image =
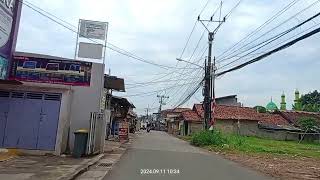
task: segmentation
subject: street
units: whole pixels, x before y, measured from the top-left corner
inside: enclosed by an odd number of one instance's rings
[[[184,141],[169,135],[165,132],[151,131],[151,133],[144,132],[136,135],[136,138],[126,152],[108,175],[103,179],[108,180],[137,180],[150,179],[154,180],[161,179],[187,180],[191,179],[202,180],[213,179],[222,180],[230,180],[234,179],[241,180],[248,180],[257,179],[261,180],[268,179],[272,179],[263,175],[241,166],[233,162],[224,159],[218,155],[212,154],[190,145]]]

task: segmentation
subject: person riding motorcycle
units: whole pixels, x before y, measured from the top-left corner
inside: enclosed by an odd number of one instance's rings
[[[147,132],[150,132],[151,128],[151,124],[149,123],[147,123]]]

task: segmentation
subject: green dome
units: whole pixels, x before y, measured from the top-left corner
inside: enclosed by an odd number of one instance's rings
[[[278,110],[278,109],[277,105],[273,102],[272,101],[268,103],[266,107],[267,111],[273,111]]]

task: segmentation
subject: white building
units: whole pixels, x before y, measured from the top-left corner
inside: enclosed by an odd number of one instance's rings
[[[15,57],[25,57],[29,62],[12,66],[28,70],[19,72],[14,76],[19,76],[19,80],[22,84],[16,83],[15,77],[11,75],[12,84],[0,84],[0,148],[12,148],[19,149],[26,152],[47,153],[51,153],[57,155],[64,153],[68,150],[73,150],[74,136],[74,132],[79,129],[90,129],[90,119],[92,119],[92,114],[105,113],[102,100],[104,95],[104,64],[92,63],[87,62],[89,69],[84,70],[83,66],[73,64],[68,66],[68,69],[59,67],[59,63],[67,61],[77,62],[73,60],[50,56],[26,53],[16,53]],[[94,151],[102,152],[103,149],[106,125],[106,116],[97,120],[94,132],[95,136],[92,140],[95,147]],[[68,72],[81,74],[82,81],[88,81],[87,86],[79,86],[61,82],[60,75]],[[77,82],[78,75],[69,75],[68,80]],[[49,82],[36,82],[39,79],[46,80]],[[37,63],[34,63],[33,58],[37,58]],[[42,62],[47,64],[44,69],[43,66]],[[51,60],[49,64],[47,60]],[[58,63],[51,63],[56,61]]]

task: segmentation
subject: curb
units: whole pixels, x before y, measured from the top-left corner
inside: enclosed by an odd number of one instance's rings
[[[101,155],[98,155],[89,161],[89,162],[75,170],[75,171],[69,174],[64,176],[65,177],[60,178],[60,180],[74,180],[76,177],[85,172],[92,166],[96,164],[98,161],[104,157],[104,154],[99,154]]]
[[[110,175],[110,172],[113,170],[117,163],[119,163],[119,162],[124,154],[127,153],[129,145],[132,143],[132,138],[127,141],[128,142],[121,143],[119,147],[118,146],[118,150],[119,148],[123,148],[125,150],[121,153],[120,157],[113,162],[112,165],[108,171],[106,171],[103,177],[99,179],[98,177],[97,180],[101,180]]]

